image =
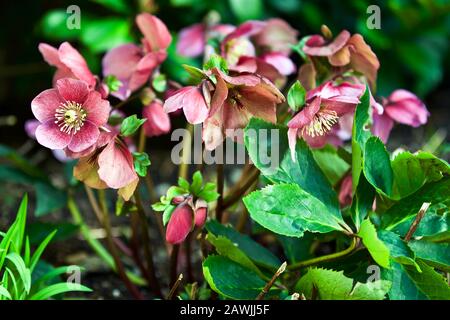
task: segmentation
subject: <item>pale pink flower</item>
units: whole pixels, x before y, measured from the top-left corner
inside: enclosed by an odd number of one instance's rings
[[[164,112],[163,106],[160,100],[156,100],[151,103],[143,108],[143,117],[147,119],[147,120],[143,125],[145,132],[146,136],[150,137],[157,136],[170,132],[171,127],[170,118],[166,112]]]
[[[188,86],[178,90],[174,92],[174,94],[165,100],[164,105],[164,110],[166,113],[170,113],[182,108],[184,112],[186,118],[188,122],[192,124],[196,124],[201,123],[208,117],[209,111],[207,104],[202,92],[201,86]]]
[[[44,59],[48,64],[57,68],[56,72],[53,79],[53,83],[62,78],[72,78],[82,80],[87,83],[91,90],[96,86],[96,78],[91,72],[85,60],[78,51],[71,46],[68,42],[64,42],[57,49],[45,43],[40,43],[38,48]]]
[[[80,152],[90,147],[95,144],[100,134],[99,128],[106,124],[109,116],[110,108],[109,102],[101,97],[100,93],[90,90],[86,82],[69,78],[63,78],[56,81],[56,88],[46,90],[42,92],[34,98],[31,104],[32,111],[37,120],[41,123],[36,130],[36,139],[42,145],[51,149],[63,149],[67,147],[71,152]]]
[[[134,44],[125,44],[112,49],[105,55],[102,61],[103,71],[104,76],[113,75],[123,83],[117,92],[110,93],[114,96],[122,100],[128,98],[130,94],[138,89],[146,83],[157,66],[161,64],[166,59],[167,55],[166,50],[171,41],[171,36],[163,22],[156,17],[144,12],[136,17],[136,22],[144,37],[142,40],[142,46],[138,46]]]

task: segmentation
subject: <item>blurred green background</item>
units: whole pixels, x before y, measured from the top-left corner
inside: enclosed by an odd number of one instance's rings
[[[50,87],[54,69],[44,62],[37,48],[41,41],[57,46],[64,41],[69,41],[80,50],[95,73],[99,73],[101,58],[105,51],[120,44],[132,41],[138,42],[140,36],[133,19],[138,12],[147,11],[158,15],[175,35],[183,27],[202,21],[207,14],[213,10],[220,14],[222,22],[236,24],[249,19],[283,18],[300,31],[300,37],[319,32],[321,24],[327,24],[335,35],[343,29],[361,33],[372,47],[381,63],[378,81],[378,95],[386,96],[396,88],[409,89],[423,98],[431,112],[432,116],[426,130],[419,130],[417,134],[426,136],[425,141],[434,134],[438,128],[448,129],[448,112],[450,97],[449,83],[450,71],[449,45],[450,33],[450,0],[388,0],[384,1],[280,0],[105,0],[76,1],[51,0],[35,0],[31,1],[2,1],[0,10],[2,27],[0,32],[0,143],[16,148],[22,147],[28,139],[23,130],[24,121],[31,118],[30,102],[39,92]],[[162,69],[171,78],[182,82],[186,75],[179,64],[184,63],[197,64],[201,62],[177,56],[173,45],[169,51],[169,57]],[[67,6],[77,4],[81,10],[81,29],[68,30],[66,26]],[[366,9],[374,3],[381,8],[381,30],[369,30],[365,22],[369,16]],[[411,144],[408,140],[409,129],[399,129],[398,135],[406,138],[400,143]],[[448,153],[448,145],[443,144],[443,152]]]

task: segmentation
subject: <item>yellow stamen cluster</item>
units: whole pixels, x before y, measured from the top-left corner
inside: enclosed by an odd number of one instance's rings
[[[329,131],[330,131],[333,125],[336,124],[339,118],[336,112],[332,110],[328,110],[324,109],[325,110],[321,110],[315,114],[313,119],[307,126],[303,127],[302,131],[302,135],[307,135],[311,137],[322,136]]]
[[[83,127],[87,114],[82,105],[76,102],[72,101],[68,101],[61,104],[59,108],[55,111],[55,123],[60,127],[60,131],[69,134],[75,134]]]

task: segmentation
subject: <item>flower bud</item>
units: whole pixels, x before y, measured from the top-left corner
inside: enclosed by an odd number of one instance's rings
[[[208,211],[207,202],[202,199],[198,199],[196,202],[195,208],[195,212],[194,216],[195,224],[196,226],[201,228],[204,224],[206,220]]]
[[[183,202],[177,206],[172,214],[166,229],[166,241],[172,244],[178,244],[183,242],[186,238],[189,233],[192,229],[193,225],[193,211],[191,206],[187,202]]]

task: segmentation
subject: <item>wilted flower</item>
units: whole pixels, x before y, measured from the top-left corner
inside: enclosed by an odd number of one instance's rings
[[[387,141],[391,130],[395,122],[415,127],[417,127],[426,123],[429,116],[429,113],[424,103],[415,95],[407,90],[400,89],[394,91],[387,99],[383,99],[382,103],[384,108],[384,113],[380,114],[374,113],[373,133],[378,136],[385,142]]]
[[[166,112],[164,112],[163,106],[160,100],[155,100],[148,105],[144,107],[142,113],[144,118],[148,119],[143,125],[145,132],[146,136],[150,137],[157,136],[168,133],[171,128],[170,118]]]
[[[333,126],[337,124],[341,116],[352,113],[359,102],[359,99],[364,91],[364,86],[357,84],[352,84],[345,82],[338,84],[331,82],[327,82],[319,87],[308,92],[305,107],[288,122],[288,138],[292,156],[294,159],[297,136],[302,137],[311,147],[321,147],[326,143]]]
[[[308,55],[314,57],[326,57],[331,65],[335,67],[346,67],[362,73],[368,80],[372,87],[375,86],[377,74],[380,65],[375,53],[371,50],[370,46],[366,44],[363,38],[360,34],[355,34],[351,36],[347,30],[343,30],[334,40],[329,40],[320,35],[314,35],[309,38],[303,47],[303,51]]]
[[[136,22],[144,37],[142,40],[142,47],[132,44],[125,44],[112,49],[104,56],[102,63],[104,76],[113,75],[123,84],[117,92],[110,93],[120,99],[125,100],[129,95],[147,82],[154,69],[165,60],[167,55],[166,50],[171,41],[171,36],[163,22],[156,17],[146,13],[141,13],[136,18]]]
[[[64,78],[56,81],[56,88],[46,90],[42,92],[34,98],[31,104],[32,111],[37,120],[41,123],[36,130],[36,139],[42,145],[51,149],[63,149],[67,147],[70,151],[77,152],[83,151],[96,143],[100,133],[99,128],[105,125],[107,122],[110,110],[110,106],[108,101],[101,98],[100,93],[89,90],[88,84],[83,81],[68,78]]]
[[[53,79],[53,83],[55,84],[57,80],[64,78],[72,78],[82,80],[86,82],[92,90],[96,84],[95,76],[91,73],[85,60],[78,51],[71,46],[68,42],[63,42],[58,49],[57,49],[45,43],[40,43],[38,47],[45,61],[52,66],[56,66],[57,70]]]

